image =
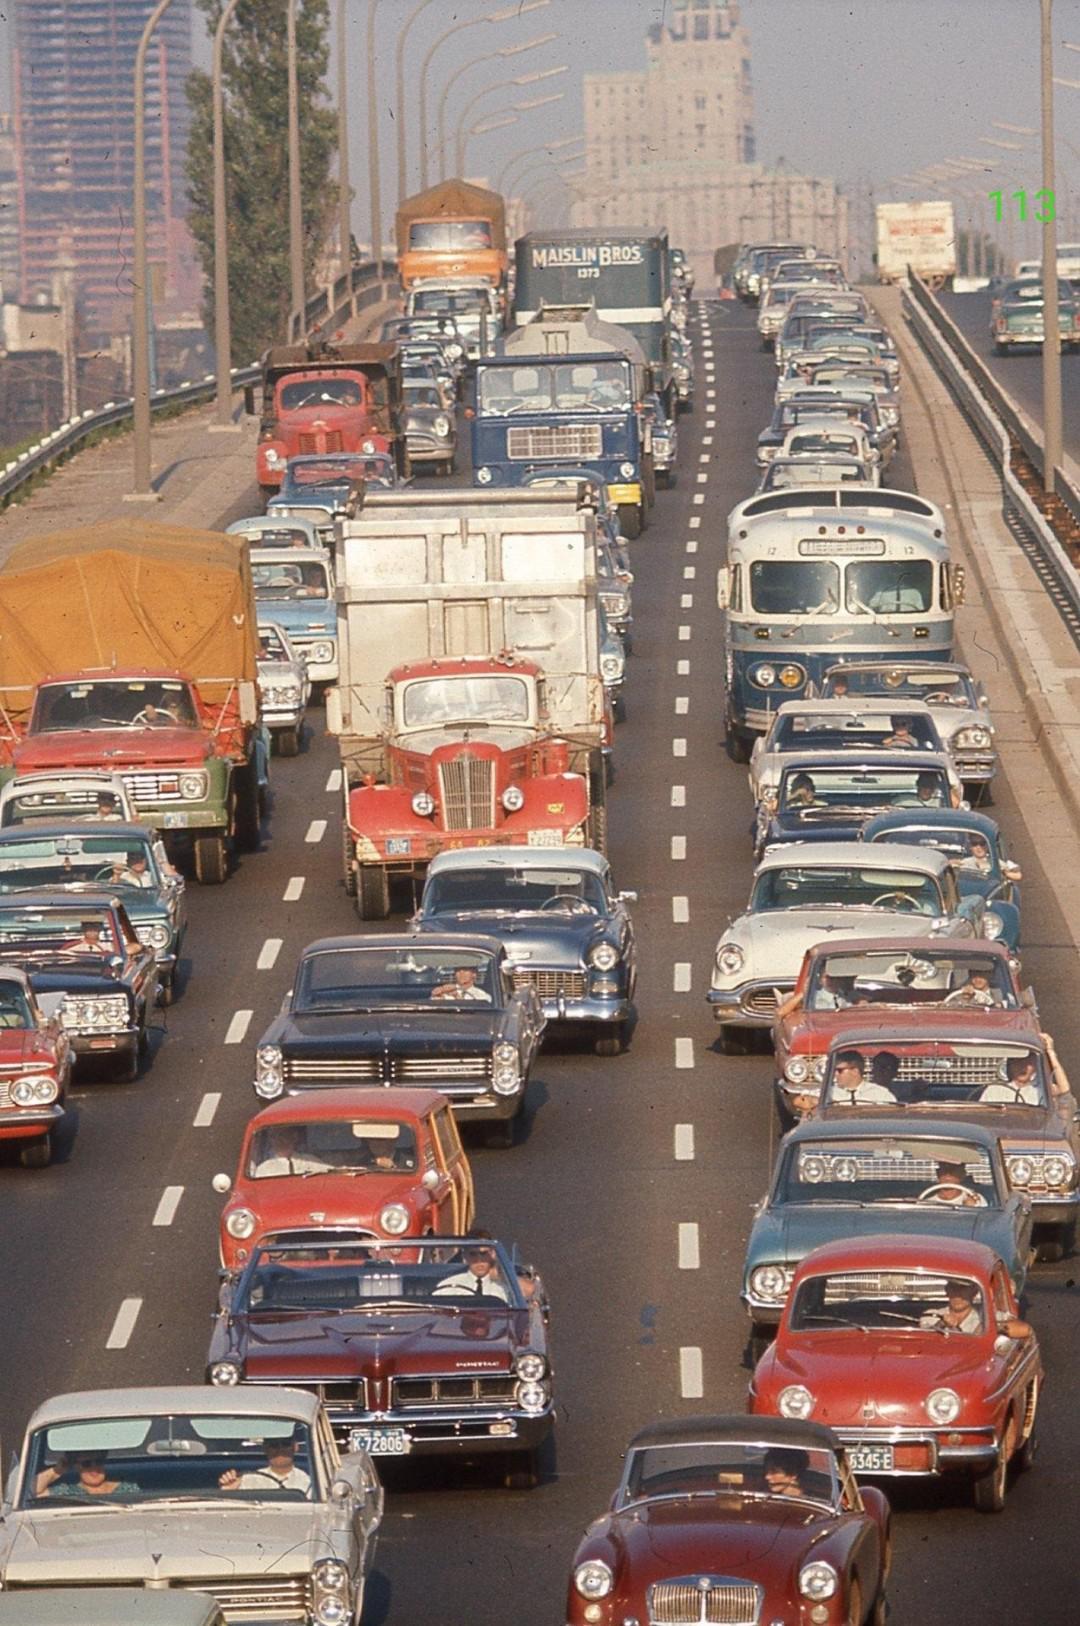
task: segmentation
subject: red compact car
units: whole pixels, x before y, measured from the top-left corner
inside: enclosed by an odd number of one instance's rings
[[[64,1116],[66,1092],[72,1069],[72,1047],[58,1020],[45,1018],[36,1002],[27,975],[15,967],[1,967],[0,972],[0,1140],[20,1141],[19,1158],[24,1167],[47,1167],[52,1157],[54,1128]]]
[[[1004,1504],[1010,1467],[1027,1468],[1034,1455],[1036,1412],[1043,1376],[1039,1345],[1030,1326],[1020,1320],[1008,1271],[990,1248],[969,1241],[883,1235],[833,1242],[810,1253],[798,1267],[776,1339],[755,1367],[748,1404],[754,1415],[817,1421],[830,1427],[845,1445],[853,1472],[878,1477],[907,1477],[962,1473],[972,1477],[977,1508],[997,1512]]]
[[[573,1559],[565,1620],[569,1626],[625,1626],[625,1622],[789,1622],[807,1626],[879,1626],[885,1619],[885,1589],[890,1551],[888,1502],[880,1489],[858,1487],[834,1432],[818,1424],[773,1417],[685,1417],[656,1423],[637,1434],[627,1448],[623,1476],[609,1512],[588,1528]]]
[[[314,1227],[341,1228],[386,1237],[461,1234],[474,1222],[473,1178],[447,1098],[432,1089],[334,1089],[283,1097],[255,1116],[247,1126],[234,1182],[225,1173],[214,1176],[214,1190],[230,1195],[219,1224],[221,1261],[227,1270],[239,1269],[248,1261],[253,1244],[263,1236]]]

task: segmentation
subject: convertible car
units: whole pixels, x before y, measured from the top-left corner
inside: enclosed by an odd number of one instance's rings
[[[1021,938],[1020,866],[1008,858],[999,826],[991,817],[965,809],[924,810],[908,809],[880,815],[863,827],[863,842],[932,846],[954,862],[961,896],[976,896],[984,901],[983,935],[1002,941],[1013,953],[1019,953]]]
[[[47,1019],[40,1010],[26,973],[10,965],[0,967],[0,1141],[17,1142],[20,1161],[25,1168],[45,1167],[51,1161],[54,1131],[65,1113],[65,1098],[72,1071],[72,1053],[69,1041],[57,1018]]]

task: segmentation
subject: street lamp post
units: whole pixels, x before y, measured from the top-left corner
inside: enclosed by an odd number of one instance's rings
[[[151,488],[150,407],[150,362],[149,279],[147,251],[145,124],[145,68],[147,52],[152,35],[171,0],[158,0],[145,24],[137,47],[134,74],[133,316],[132,331],[133,433],[133,491],[126,496],[128,500],[159,501],[161,496]]]
[[[539,144],[528,148],[520,149],[510,156],[499,173],[495,183],[496,190],[500,192],[504,191],[508,181],[510,172],[522,159],[535,158],[581,144],[585,140],[582,132],[551,142]]]
[[[564,93],[560,92],[550,95],[536,98],[513,104],[482,120],[467,129],[462,124],[458,125],[456,136],[457,167],[459,175],[465,172],[468,141],[472,136],[486,133],[517,121],[520,115],[563,99]]]
[[[538,82],[560,75],[568,71],[567,64],[501,81],[481,89],[467,103],[458,120],[455,137],[455,158],[458,175],[463,175],[465,166],[464,148],[469,117],[478,103],[486,96],[497,91]],[[527,111],[537,106],[560,99],[558,94],[516,104],[511,104],[510,111]]]
[[[224,103],[222,79],[224,33],[240,0],[228,0],[214,33],[212,62],[214,220],[214,323],[216,370],[216,423],[210,427],[217,431],[231,431],[240,429],[232,420],[231,342],[227,207],[224,138]]]
[[[1043,486],[1047,496],[1053,495],[1055,488],[1055,471],[1062,459],[1062,398],[1055,209],[1043,209],[1042,244],[1042,280],[1044,319],[1042,362],[1044,447]],[[1042,187],[1049,200],[1054,196],[1053,80],[1052,0],[1040,0],[1041,30],[1041,111]]]
[[[288,191],[291,291],[291,310],[301,329],[299,336],[303,337],[303,319],[305,300],[305,285],[299,123],[299,101],[296,20],[297,0],[287,0],[288,152]]]
[[[369,188],[372,253],[380,282],[384,274],[382,244],[379,142],[378,137],[378,104],[376,88],[376,61],[375,32],[376,14],[379,0],[368,0],[366,41]]]
[[[446,180],[446,110],[450,92],[459,79],[474,68],[492,60],[518,55],[537,48],[558,38],[557,33],[549,33],[518,44],[506,45],[472,58],[459,66],[447,79],[440,96],[437,113],[437,123],[438,137],[436,146],[440,180]],[[426,150],[426,131],[421,130],[421,150]]]
[[[346,0],[337,0],[336,23],[337,55],[338,184],[339,228],[339,273],[352,299],[351,212],[351,193],[348,138],[348,77],[346,56],[347,38]]]
[[[413,24],[433,0],[418,0],[399,29],[395,49],[396,116],[397,180],[398,203],[402,202],[407,195],[407,160],[404,57],[407,38]]]

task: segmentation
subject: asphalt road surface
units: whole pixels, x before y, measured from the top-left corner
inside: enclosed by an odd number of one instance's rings
[[[1042,425],[1042,359],[1040,351],[1023,349],[997,357],[993,352],[990,334],[990,297],[987,291],[964,295],[946,294],[939,296],[944,307],[978,354],[991,369],[1001,385],[1032,418]],[[1065,449],[1072,457],[1080,458],[1080,353],[1064,353],[1061,358],[1063,409],[1063,438]]]
[[[511,1152],[473,1148],[479,1220],[535,1261],[550,1291],[559,1422],[544,1484],[533,1491],[506,1491],[494,1471],[404,1464],[387,1473],[388,1507],[364,1621],[437,1626],[549,1626],[561,1620],[568,1565],[583,1526],[608,1503],[628,1436],[658,1415],[744,1409],[748,1371],[738,1283],[752,1205],[765,1189],[775,1142],[768,1057],[720,1058],[704,997],[718,932],[746,899],[751,870],[747,778],[723,753],[720,630],[714,590],[727,511],[754,488],[753,445],[770,412],[774,370],[741,306],[697,305],[697,410],[681,420],[678,487],[660,494],[651,527],[634,546],[636,620],[626,722],[617,730],[610,845],[618,885],[640,889],[636,913],[641,949],[639,1021],[630,1053],[610,1061],[573,1047],[545,1049],[534,1072],[525,1135]],[[305,752],[274,764],[274,803],[259,853],[245,857],[225,890],[189,886],[190,926],[181,997],[165,1016],[152,1063],[134,1085],[80,1084],[63,1155],[45,1172],[0,1163],[5,1241],[0,1303],[5,1349],[0,1429],[10,1451],[32,1407],[50,1394],[87,1386],[201,1381],[217,1286],[215,1170],[232,1172],[242,1126],[257,1104],[250,1085],[254,1042],[277,1008],[301,947],[316,936],[356,927],[341,881],[336,753],[315,712]],[[1038,1268],[1027,1307],[1043,1338],[1048,1375],[1037,1469],[1015,1485],[1002,1517],[975,1514],[963,1484],[897,1493],[892,1621],[941,1626],[1028,1620],[1058,1626],[1076,1620],[1075,1556],[1071,1548],[1080,1428],[1073,1402],[1077,1264]],[[1075,956],[1037,856],[1019,844],[1032,949],[1025,965],[1066,1058],[1076,1052]],[[712,332],[715,382],[706,377],[700,332]],[[1001,786],[995,811],[1010,830],[1011,788]],[[254,503],[252,490],[231,501],[223,522]],[[903,456],[892,477],[911,478]]]

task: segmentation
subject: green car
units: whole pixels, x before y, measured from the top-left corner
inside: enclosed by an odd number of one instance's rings
[[[1001,356],[1017,348],[1042,348],[1044,340],[1044,296],[1041,284],[1036,282],[1017,282],[1008,286],[1000,299],[994,302],[991,331],[994,353]],[[1068,291],[1068,283],[1059,288],[1059,324],[1061,349],[1074,351],[1080,347],[1080,307]]]

